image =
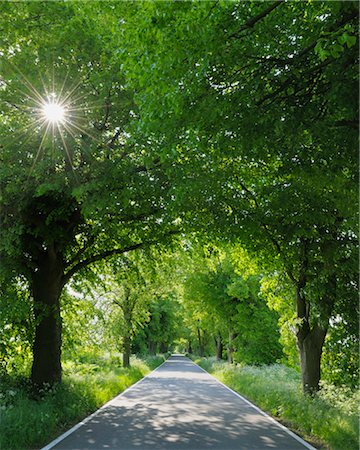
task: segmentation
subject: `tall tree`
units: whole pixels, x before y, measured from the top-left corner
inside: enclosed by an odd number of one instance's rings
[[[1,142],[0,147],[1,228],[0,235],[1,279],[6,283],[16,283],[20,276],[25,280],[32,297],[35,320],[35,334],[33,348],[32,382],[36,385],[61,381],[61,333],[60,296],[64,287],[74,275],[85,272],[90,265],[110,256],[123,254],[152,243],[163,241],[175,228],[166,207],[171,182],[160,164],[158,155],[151,144],[137,140],[129,124],[136,114],[131,92],[124,87],[125,79],[119,60],[124,44],[117,46],[114,37],[129,6],[117,3],[58,3],[26,2],[19,4],[2,4],[0,52],[1,56],[0,93],[1,100],[0,123]]]

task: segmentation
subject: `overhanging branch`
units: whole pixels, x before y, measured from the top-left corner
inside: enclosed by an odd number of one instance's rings
[[[286,258],[284,254],[280,244],[271,231],[267,224],[260,220],[259,221],[260,226],[265,232],[265,233],[272,244],[275,248],[278,253],[282,258],[284,263],[285,271],[291,281],[296,284],[296,279],[293,274],[292,270],[285,264]],[[240,179],[239,184],[246,194],[254,202],[256,209],[260,208],[258,201],[254,193],[249,189],[247,187]]]
[[[255,24],[268,15],[276,8],[282,4],[286,0],[277,0],[277,1],[273,3],[262,11],[257,15],[247,20],[242,26],[239,30],[229,36],[229,38],[239,37],[238,36],[238,34],[247,29],[250,28],[254,27]]]
[[[106,259],[112,256],[125,253],[131,251],[135,250],[144,246],[147,243],[141,242],[136,244],[135,244],[122,248],[117,248],[105,251],[94,255],[78,263],[66,272],[63,277],[63,286],[67,283],[73,275],[82,269],[98,261]]]
[[[149,241],[141,242],[134,244],[121,248],[115,248],[105,251],[96,254],[92,256],[81,261],[68,270],[64,275],[62,281],[63,287],[70,280],[73,275],[88,266],[94,263],[108,258],[112,256],[123,254],[134,250],[152,245],[159,243],[159,239],[155,241]],[[163,236],[166,237],[181,233],[177,230],[173,230]]]

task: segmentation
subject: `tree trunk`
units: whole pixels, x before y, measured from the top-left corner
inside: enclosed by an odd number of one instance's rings
[[[130,367],[130,363],[131,347],[131,337],[129,333],[127,333],[125,337],[124,335],[123,346],[123,367],[127,368]]]
[[[321,360],[322,350],[327,330],[322,328],[317,324],[311,329],[306,322],[299,330],[297,334],[297,342],[300,358],[303,391],[305,394],[314,395],[319,389],[319,384],[321,373],[320,366],[321,368]]]
[[[197,328],[198,344],[199,351],[199,355],[200,357],[204,357],[204,345],[203,340],[201,336],[201,332],[200,328]]]
[[[148,343],[148,350],[149,354],[154,355],[156,354],[156,349],[155,344],[154,342],[149,340]]]
[[[188,342],[188,346],[187,353],[192,354],[193,352],[192,347],[192,343],[190,339]]]
[[[223,348],[223,343],[222,338],[219,334],[216,338],[215,336],[216,352],[216,356],[217,360],[222,360]]]
[[[168,350],[168,345],[164,343],[161,343],[160,346],[160,353],[165,354]]]
[[[60,295],[62,290],[63,266],[61,259],[54,252],[50,253],[43,257],[37,271],[32,274],[32,289],[34,305],[35,325],[35,336],[33,344],[33,361],[31,373],[31,380],[34,386],[40,388],[47,384],[52,385],[57,382],[61,381],[62,374],[61,361],[61,335],[62,329],[60,311]]]
[[[231,365],[233,362],[233,353],[234,351],[233,344],[234,335],[231,329],[229,332],[229,339],[227,353],[228,357],[228,361]]]
[[[302,290],[305,285],[304,281],[298,284],[296,293],[297,311],[297,316],[300,321],[300,325],[298,325],[296,335],[298,348],[300,359],[303,392],[308,395],[313,395],[319,390],[319,386],[321,371],[321,358],[324,341],[327,333],[327,328],[321,327],[317,324],[310,326],[310,305],[306,300]]]

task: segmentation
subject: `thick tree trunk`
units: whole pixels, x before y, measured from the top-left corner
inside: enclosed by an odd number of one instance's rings
[[[34,386],[40,388],[46,385],[52,385],[57,382],[61,381],[62,372],[61,363],[61,331],[62,331],[59,300],[62,288],[63,266],[61,260],[53,253],[43,257],[37,271],[33,272],[32,281],[32,289],[34,304],[35,326],[35,338],[33,344],[33,361],[31,375],[31,380]]]
[[[300,321],[300,325],[298,325],[296,334],[298,351],[299,351],[302,378],[303,392],[308,395],[314,395],[319,389],[319,385],[321,373],[321,360],[323,345],[327,332],[327,328],[321,327],[317,324],[310,326],[310,305],[306,300],[302,290],[305,285],[304,281],[297,286],[296,298],[297,306],[297,316]]]
[[[316,325],[311,328],[306,323],[304,326],[300,328],[297,334],[297,342],[300,358],[302,380],[303,390],[305,394],[314,395],[319,389],[319,385],[321,373],[321,358],[323,346],[327,330],[320,327],[321,326]]]

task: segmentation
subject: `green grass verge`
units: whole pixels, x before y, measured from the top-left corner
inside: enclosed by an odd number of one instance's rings
[[[262,367],[232,365],[222,362],[217,362],[212,358],[195,359],[199,365],[226,385],[244,396],[262,409],[311,442],[315,445],[333,450],[359,450],[359,427],[358,416],[359,392],[345,387],[336,387],[331,385],[323,384],[321,391],[315,398],[305,397],[302,393],[300,375],[297,371],[282,365],[260,366]]]
[[[33,399],[26,381],[17,379],[3,378],[0,385],[0,450],[21,450],[39,448],[94,411],[109,400],[136,382],[164,361],[165,357],[154,357],[132,358],[131,368],[127,369],[120,367],[119,358],[103,357],[91,358],[84,356],[82,363],[70,361],[64,363],[64,374],[63,383],[45,392],[41,399]]]

